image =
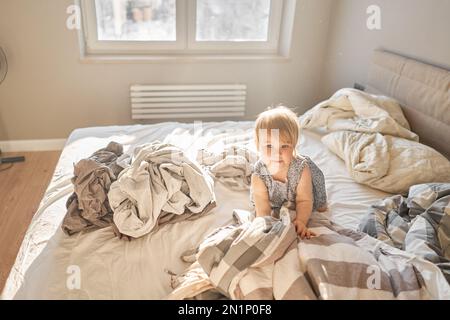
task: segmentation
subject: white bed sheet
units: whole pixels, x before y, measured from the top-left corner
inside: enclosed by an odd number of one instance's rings
[[[115,238],[111,227],[86,233],[82,232],[71,237],[66,236],[60,229],[60,224],[66,212],[65,202],[73,190],[70,180],[73,174],[73,164],[113,141],[124,144],[126,152],[130,152],[136,145],[157,140],[169,142],[182,147],[191,156],[208,141],[215,140],[220,141],[225,137],[252,144],[253,122],[249,121],[241,122],[227,121],[204,123],[200,129],[198,125],[169,122],[151,125],[116,126],[75,129],[69,137],[56,167],[53,178],[29,227],[2,294],[2,299],[161,299],[171,292],[170,277],[166,270],[180,274],[188,265],[180,260],[180,255],[186,250],[195,248],[202,238],[215,228],[230,222],[233,208],[250,209],[249,192],[230,190],[220,183],[216,183],[215,189],[218,206],[208,215],[195,221],[187,221],[163,227],[156,233],[129,242]],[[356,183],[350,178],[343,161],[327,150],[320,140],[321,133],[304,130],[301,136],[298,149],[300,153],[310,156],[325,174],[329,205],[328,214],[332,220],[350,228],[356,228],[369,205],[389,194]],[[72,282],[79,270],[80,282]],[[221,147],[219,142],[215,147]]]

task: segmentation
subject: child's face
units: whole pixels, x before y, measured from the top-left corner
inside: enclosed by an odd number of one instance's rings
[[[280,134],[272,134],[268,132],[266,140],[260,141],[260,146],[259,150],[262,156],[264,163],[270,168],[275,169],[272,171],[278,171],[277,168],[279,169],[287,167],[293,159],[293,155],[295,146],[293,144],[286,135]]]

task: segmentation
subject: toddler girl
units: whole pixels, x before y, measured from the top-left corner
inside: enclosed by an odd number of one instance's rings
[[[316,234],[306,227],[312,211],[325,211],[327,202],[324,176],[322,172],[310,158],[296,153],[296,147],[299,136],[299,128],[298,119],[294,112],[285,107],[277,107],[261,113],[256,120],[255,133],[255,142],[259,152],[260,158],[255,164],[252,176],[251,187],[251,198],[256,210],[256,216],[273,215],[278,218],[280,209],[285,202],[289,209],[297,211],[294,223],[298,235],[302,238],[309,238]]]

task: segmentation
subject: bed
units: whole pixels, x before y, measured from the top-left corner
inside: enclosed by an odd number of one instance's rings
[[[251,147],[252,143],[253,121],[248,121],[205,122],[200,130],[192,124],[169,122],[151,125],[113,126],[76,129],[70,135],[63,150],[52,179],[26,234],[2,294],[2,299],[163,299],[172,292],[170,273],[181,273],[189,266],[179,258],[183,252],[196,247],[203,238],[213,230],[230,222],[233,209],[251,210],[248,191],[234,191],[219,182],[214,185],[217,205],[208,215],[194,221],[185,221],[165,226],[155,233],[128,242],[118,239],[110,227],[90,232],[84,232],[68,237],[61,231],[60,224],[66,212],[65,204],[72,191],[71,178],[73,174],[73,164],[113,141],[123,144],[126,152],[132,150],[136,145],[157,140],[174,144],[184,149],[192,156],[209,141],[221,137],[236,138]],[[407,105],[413,130],[417,130],[426,142],[448,156],[450,152],[450,132],[449,107],[450,72],[413,61],[391,53],[377,51],[375,55],[367,87],[369,91],[391,95]],[[325,214],[334,222],[351,229],[356,229],[362,217],[373,203],[391,194],[356,183],[350,176],[343,162],[321,143],[322,132],[303,130],[298,147],[301,154],[307,155],[322,169],[326,178],[329,208]],[[421,69],[425,83],[421,88],[432,84],[447,86],[446,95],[440,96],[433,90],[432,108],[426,107],[423,99],[416,100],[413,93],[408,93],[402,83],[405,71],[412,62],[413,70],[412,75],[418,76],[417,70]],[[81,290],[71,290],[70,277],[77,272],[81,275]],[[439,131],[429,128],[439,122]],[[427,114],[426,121],[421,117],[423,113]]]

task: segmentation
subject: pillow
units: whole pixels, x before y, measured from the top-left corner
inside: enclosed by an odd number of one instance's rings
[[[377,133],[365,133],[349,131],[336,131],[323,137],[322,142],[334,153],[343,159],[350,174],[355,181],[386,192],[406,194],[412,185],[433,182],[450,182],[450,161],[434,149],[418,142],[405,139]]]

